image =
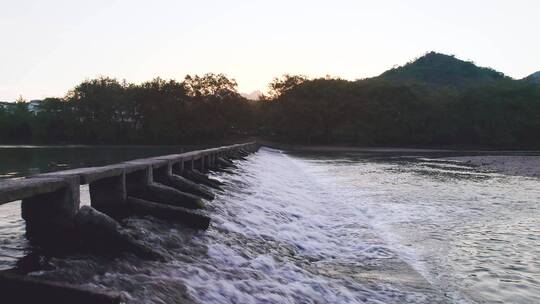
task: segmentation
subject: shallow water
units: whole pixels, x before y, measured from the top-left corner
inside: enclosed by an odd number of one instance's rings
[[[91,257],[86,255],[46,259],[47,269],[31,274],[50,279],[121,291],[129,303],[452,303],[540,303],[540,209],[540,180],[481,171],[462,163],[436,160],[427,155],[405,157],[361,154],[321,155],[296,155],[268,149],[262,149],[241,163],[233,174],[222,173],[213,175],[227,185],[207,207],[214,221],[207,232],[190,231],[178,224],[147,218],[131,218],[124,224],[139,238],[167,256],[169,261],[165,263],[143,261],[129,255],[117,258]],[[29,250],[22,235],[22,222],[16,217],[19,207],[15,204],[0,206],[1,263],[6,267]],[[87,201],[87,190],[82,189],[82,199]]]

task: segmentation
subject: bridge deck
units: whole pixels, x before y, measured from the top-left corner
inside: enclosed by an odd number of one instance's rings
[[[98,180],[144,170],[149,167],[153,169],[160,168],[169,164],[184,161],[198,160],[206,156],[229,151],[251,145],[256,143],[245,143],[183,153],[148,158],[138,159],[112,165],[97,167],[80,168],[54,172],[35,175],[24,179],[10,179],[0,181],[0,204],[23,199],[45,193],[50,193],[68,186],[66,178],[72,179],[78,177],[80,184],[88,184]]]
[[[20,200],[42,194],[47,193],[51,193],[62,188],[68,186],[64,179],[49,177],[51,178],[43,177],[45,178],[21,179],[6,180],[0,182],[0,204],[4,204],[10,202]]]

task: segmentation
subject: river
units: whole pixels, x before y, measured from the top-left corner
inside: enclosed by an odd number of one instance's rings
[[[458,161],[445,160],[434,154],[408,155],[361,153],[296,154],[264,148],[244,161],[231,173],[214,173],[213,177],[227,184],[207,206],[213,221],[207,232],[193,231],[176,224],[145,217],[128,219],[124,224],[136,235],[168,258],[168,263],[143,261],[129,254],[119,258],[94,257],[82,254],[68,257],[39,257],[43,269],[30,274],[42,278],[120,291],[130,303],[540,303],[540,179],[506,175],[480,169]],[[19,215],[18,202],[0,206],[0,267],[11,267],[18,259],[32,250],[23,237],[24,227]],[[82,203],[88,203],[87,188],[81,188]]]

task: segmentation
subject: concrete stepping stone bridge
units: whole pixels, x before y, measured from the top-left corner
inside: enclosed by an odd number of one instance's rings
[[[163,219],[174,220],[194,229],[208,229],[211,218],[204,212],[204,199],[209,200],[215,198],[212,189],[220,189],[222,183],[203,174],[209,170],[228,170],[225,168],[235,166],[231,159],[243,159],[248,155],[258,150],[259,146],[255,141],[227,146],[178,154],[134,160],[107,166],[75,169],[35,175],[22,179],[10,179],[0,181],[0,205],[21,200],[21,213],[26,225],[26,235],[31,242],[41,247],[53,247],[84,243],[86,246],[106,248],[110,250],[129,251],[142,258],[160,260],[164,259],[159,254],[136,240],[122,228],[117,220],[134,215],[148,215]],[[11,270],[0,272],[0,293],[3,299],[13,298],[17,303],[49,302],[54,303],[120,303],[121,299],[118,294],[89,290],[72,285],[47,282],[21,275]],[[89,185],[91,205],[80,207],[80,185]]]

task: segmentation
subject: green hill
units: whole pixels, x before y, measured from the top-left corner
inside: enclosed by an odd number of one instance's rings
[[[430,52],[419,58],[402,66],[387,71],[381,74],[378,78],[386,80],[394,83],[405,84],[423,84],[429,87],[446,87],[460,90],[474,86],[489,84],[500,80],[511,79],[502,73],[494,70],[490,68],[480,67],[471,62],[458,59],[453,56],[438,53],[434,52]]]
[[[540,71],[537,72],[532,74],[522,79],[524,81],[529,83],[533,83],[540,84]]]

